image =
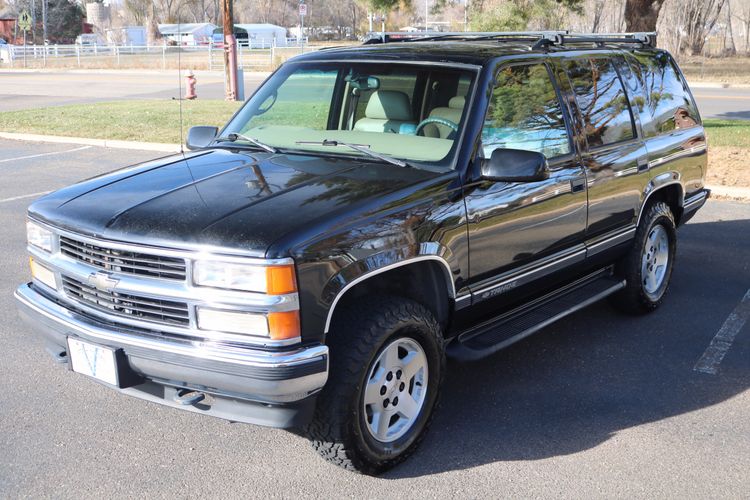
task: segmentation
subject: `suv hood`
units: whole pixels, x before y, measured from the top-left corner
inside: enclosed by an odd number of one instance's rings
[[[197,244],[226,247],[263,255],[273,242],[298,230],[309,231],[317,219],[356,213],[355,206],[367,206],[373,199],[436,176],[430,172],[345,158],[322,158],[317,156],[251,153],[239,150],[214,149],[185,155],[176,155],[120,170],[67,187],[39,199],[29,209],[30,216],[57,227],[100,238],[161,246],[193,246]]]

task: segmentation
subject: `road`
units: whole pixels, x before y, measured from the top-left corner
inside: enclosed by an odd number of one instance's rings
[[[12,293],[16,285],[29,279],[24,246],[24,215],[27,204],[39,193],[146,158],[151,154],[58,144],[39,144],[0,140],[0,221],[0,250],[4,256],[0,285],[0,393],[7,397],[0,406],[0,497],[133,498],[213,497],[500,498],[685,498],[741,498],[750,490],[750,325],[730,318],[750,286],[750,205],[712,200],[679,234],[678,258],[671,290],[661,310],[638,319],[615,313],[606,303],[594,305],[484,361],[468,365],[451,363],[441,407],[423,447],[406,463],[380,478],[353,475],[320,460],[303,438],[287,432],[228,422],[167,408],[121,395],[55,364],[16,314]],[[736,329],[736,337],[714,375],[694,371],[696,363],[725,324]]]
[[[20,72],[7,70],[0,72],[0,111],[70,104],[128,99],[168,99],[179,96],[177,71],[99,71]],[[694,93],[703,118],[750,119],[750,88],[733,88],[723,89],[696,87]],[[218,72],[197,72],[197,89],[199,98],[212,99],[223,99],[223,75]],[[266,73],[245,73],[245,92],[248,97],[266,77]]]
[[[179,73],[175,71],[82,71],[26,72],[8,70],[0,72],[0,111],[4,111],[71,104],[78,104],[118,100],[147,99],[170,99],[180,96],[179,83]],[[198,97],[205,99],[224,99],[224,78],[221,72],[196,72]],[[244,79],[247,97],[266,77],[268,73],[253,73],[247,72]],[[183,78],[182,95],[185,90]]]

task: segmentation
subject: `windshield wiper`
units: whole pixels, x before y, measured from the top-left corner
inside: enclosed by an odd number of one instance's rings
[[[301,145],[337,146],[344,146],[363,153],[371,157],[402,167],[410,167],[411,165],[404,161],[385,154],[376,152],[370,149],[369,145],[356,144],[334,140],[329,140],[325,139],[322,141],[297,141],[296,144]]]
[[[216,141],[224,141],[235,142],[239,140],[243,141],[248,142],[270,153],[276,153],[278,150],[274,147],[264,143],[252,137],[246,136],[242,134],[236,133],[230,133],[225,137],[221,137],[216,139]]]

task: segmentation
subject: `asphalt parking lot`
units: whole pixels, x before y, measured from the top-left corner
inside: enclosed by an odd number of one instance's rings
[[[413,498],[429,497],[702,498],[747,498],[750,487],[750,324],[745,322],[748,308],[742,301],[750,285],[750,204],[711,200],[695,219],[680,230],[677,264],[668,298],[662,308],[649,316],[634,318],[615,313],[607,304],[594,305],[484,361],[469,365],[450,364],[441,407],[423,447],[406,463],[378,479],[354,475],[321,461],[301,437],[286,432],[227,422],[167,408],[123,396],[56,365],[16,315],[12,292],[18,284],[28,279],[24,223],[25,207],[40,193],[156,155],[149,153],[60,144],[41,144],[0,140],[0,249],[4,255],[0,286],[0,392],[6,398],[0,405],[0,497],[54,497],[87,498],[138,497],[337,497]],[[719,332],[735,334],[713,375],[693,369]]]

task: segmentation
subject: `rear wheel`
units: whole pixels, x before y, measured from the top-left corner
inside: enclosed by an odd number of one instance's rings
[[[307,431],[314,447],[324,459],[350,470],[370,474],[380,473],[402,462],[417,448],[429,425],[437,401],[445,367],[443,340],[439,325],[431,313],[421,305],[411,300],[395,297],[373,297],[349,306],[336,316],[328,343],[330,350],[329,380],[318,398],[314,419]]]
[[[647,208],[637,230],[633,247],[617,266],[618,274],[626,279],[626,287],[612,298],[612,303],[620,309],[630,313],[641,314],[654,310],[661,304],[669,286],[676,253],[676,228],[673,215],[668,205],[663,202],[655,202]]]

